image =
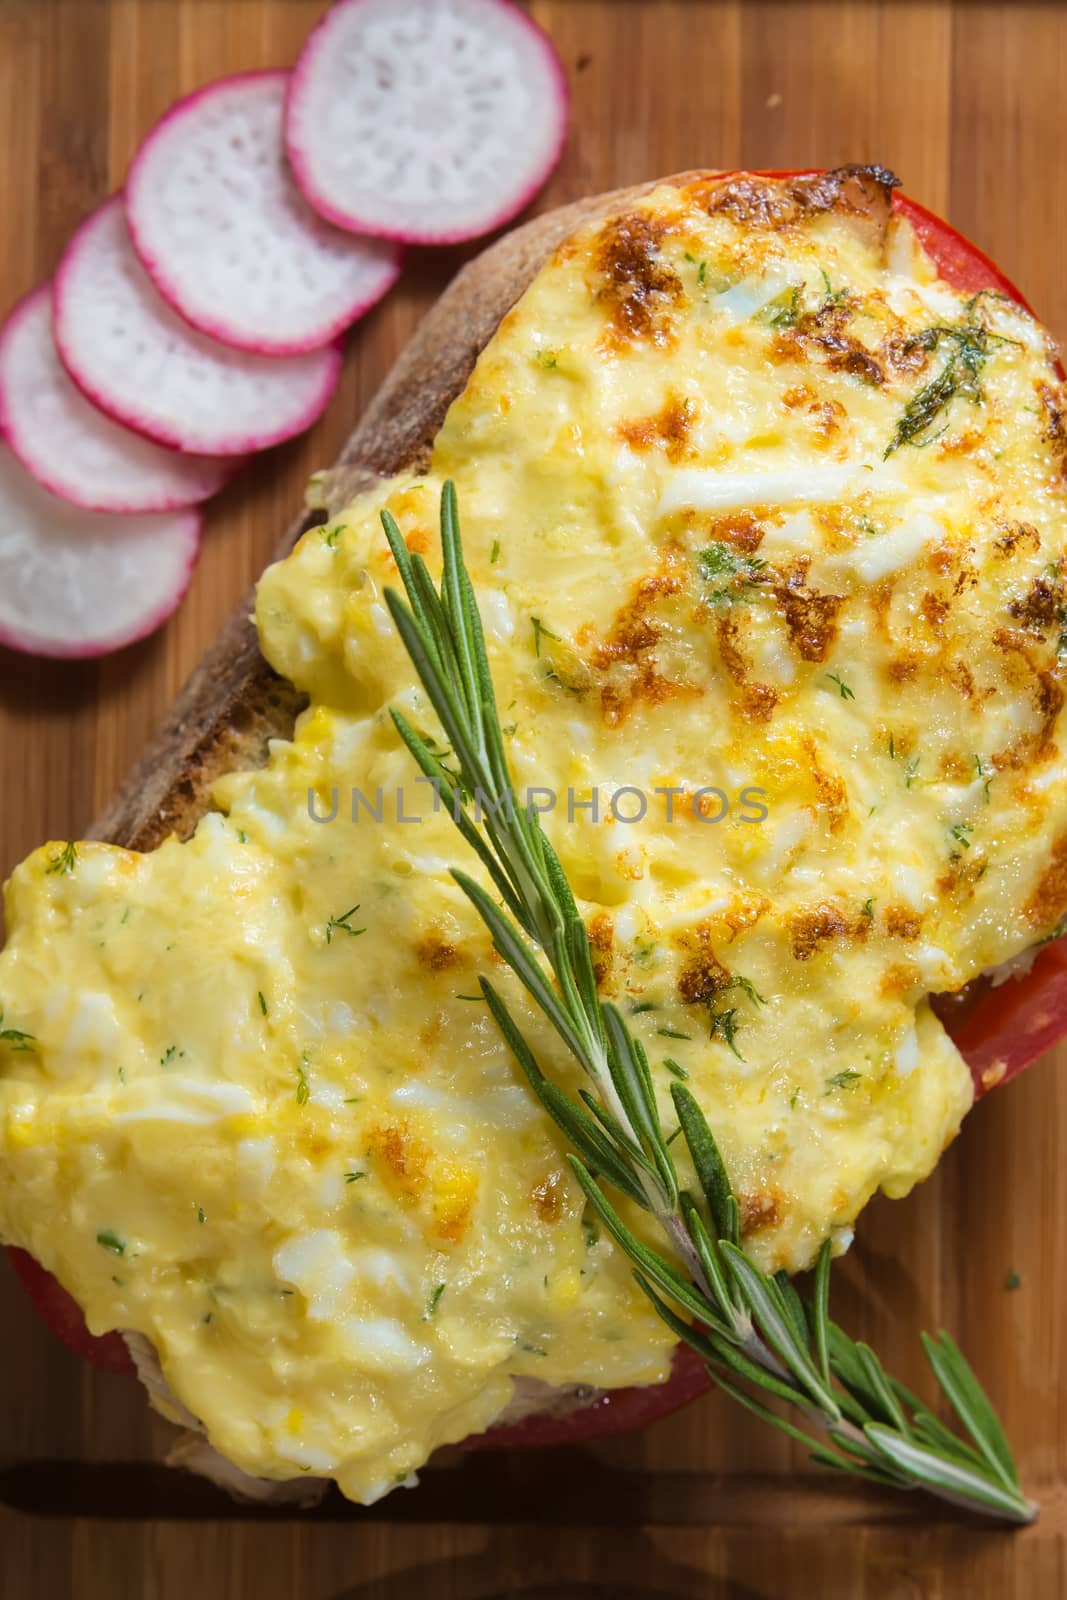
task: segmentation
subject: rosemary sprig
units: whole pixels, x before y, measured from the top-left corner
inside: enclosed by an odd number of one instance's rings
[[[445,484],[441,508],[443,575],[439,593],[421,556],[409,552],[393,517],[385,510],[381,519],[408,599],[387,588],[385,597],[410,659],[443,727],[463,783],[456,785],[428,744],[394,708],[393,722],[422,772],[436,782],[461,834],[483,864],[501,903],[461,869],[452,872],[492,935],[494,945],[596,1089],[571,1096],[545,1075],[503,998],[486,978],[479,980],[488,1007],[535,1095],[568,1138],[575,1175],[602,1224],[635,1266],[635,1278],[669,1328],[702,1355],[718,1385],[741,1404],[807,1446],[818,1464],[891,1487],[928,1490],[943,1499],[1017,1524],[1033,1521],[1037,1507],[1024,1497],[1004,1433],[970,1366],[946,1333],[922,1341],[937,1382],[970,1438],[953,1433],[883,1367],[871,1348],[851,1340],[829,1316],[830,1241],[819,1251],[811,1294],[804,1299],[783,1272],[767,1276],[742,1248],[737,1201],[706,1117],[684,1081],[670,1081],[670,1095],[698,1185],[696,1193],[683,1186],[661,1121],[647,1054],[616,1005],[598,996],[588,935],[561,864],[534,811],[521,807],[511,780],[474,590],[463,560],[454,485]],[[606,1191],[609,1186],[656,1220],[670,1248],[665,1255],[638,1238]],[[767,1398],[787,1403],[799,1420],[769,1409]]]

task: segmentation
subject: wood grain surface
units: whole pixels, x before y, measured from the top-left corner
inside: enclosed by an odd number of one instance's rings
[[[521,1482],[472,1493],[445,1521],[259,1522],[132,1516],[144,1500],[135,1474],[105,1475],[113,1464],[160,1459],[168,1433],[128,1381],[87,1372],[42,1331],[3,1267],[0,1288],[0,1487],[36,1484],[32,1462],[74,1462],[53,1495],[108,1515],[40,1517],[0,1510],[0,1600],[282,1600],[494,1600],[497,1596],[889,1600],[1051,1600],[1067,1593],[1067,1404],[1064,1397],[1067,1177],[1059,1142],[1067,1121],[1066,1060],[1051,1060],[979,1106],[935,1177],[907,1201],[872,1205],[837,1286],[839,1316],[875,1344],[908,1383],[923,1384],[914,1331],[943,1324],[958,1334],[1002,1411],[1029,1489],[1044,1502],[1040,1524],[1016,1536],[944,1514],[924,1502],[843,1492],[805,1467],[800,1453],[714,1396],[635,1438],[515,1471],[554,1485],[552,1524],[538,1526]],[[998,260],[1056,332],[1067,336],[1067,117],[1067,5],[874,0],[774,3],[753,0],[537,0],[530,8],[556,39],[573,80],[575,120],[564,159],[539,207],[695,165],[789,167],[875,159],[896,169],[911,194],[948,217]],[[57,666],[0,653],[0,873],[43,838],[76,836],[112,791],[203,649],[258,571],[298,504],[307,473],[330,461],[412,329],[465,256],[451,251],[416,253],[399,288],[352,337],[341,391],[315,433],[266,457],[213,506],[195,584],[176,619],[156,639],[101,664]],[[140,137],[177,96],[223,73],[292,62],[323,0],[0,0],[0,311],[52,269],[75,223],[121,180]]]

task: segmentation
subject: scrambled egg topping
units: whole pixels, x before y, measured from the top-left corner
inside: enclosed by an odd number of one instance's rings
[[[573,1087],[573,1068],[502,970],[448,867],[474,863],[392,730],[389,705],[441,738],[382,602],[396,576],[378,520],[385,504],[434,568],[440,482],[453,476],[519,789],[531,791],[587,915],[603,990],[629,1009],[653,1063],[668,1127],[670,1072],[686,1076],[713,1124],[740,1200],[748,1247],[766,1267],[804,1268],[828,1233],[840,1244],[875,1189],[899,1196],[930,1171],[973,1098],[968,1071],[926,1002],[1048,935],[1067,905],[1067,770],[1060,749],[1067,606],[1063,574],[1065,404],[1045,332],[1010,302],[949,289],[871,179],[775,184],[748,178],[660,188],[626,215],[586,229],[557,252],[500,327],[438,437],[429,476],[385,482],[305,538],[259,585],[258,624],[266,657],[310,698],[291,743],[277,742],[264,770],[229,775],[193,838],[143,856],[96,844],[44,846],[16,870],[7,888],[8,946],[1,957],[0,1234],[30,1250],[82,1302],[92,1329],[137,1329],[156,1345],[171,1389],[236,1464],[259,1476],[326,1475],[363,1501],[406,1479],[438,1445],[484,1429],[506,1408],[516,1377],[613,1387],[665,1378],[671,1340],[582,1202],[559,1136],[522,1083],[477,995],[480,971],[507,987],[546,1068]]]

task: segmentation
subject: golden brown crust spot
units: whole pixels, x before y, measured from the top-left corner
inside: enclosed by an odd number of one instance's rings
[[[698,698],[704,693],[700,685],[672,679],[661,674],[655,650],[663,630],[650,614],[661,601],[684,591],[689,577],[689,562],[680,548],[672,547],[663,553],[660,570],[638,581],[631,599],[617,614],[606,636],[597,643],[591,639],[592,629],[584,628],[578,634],[579,645],[590,650],[588,665],[595,672],[609,678],[600,688],[601,712],[609,726],[619,726],[639,702],[655,705],[679,698]]]
[[[993,550],[999,558],[1005,559],[1013,555],[1017,549],[1035,550],[1040,548],[1041,538],[1037,529],[1030,524],[1019,522],[1009,526],[993,541]]]
[[[430,1146],[413,1134],[405,1122],[375,1126],[369,1132],[366,1145],[368,1156],[380,1166],[393,1189],[409,1198],[416,1198],[426,1191],[432,1151]]]
[[[923,920],[922,914],[904,905],[891,905],[885,909],[884,918],[886,929],[891,936],[909,940],[917,939],[921,933]]]
[[[1062,386],[1038,381],[1035,388],[1046,419],[1041,438],[1050,445],[1052,452],[1060,461],[1062,465],[1067,458],[1067,407]]]
[[[850,937],[857,928],[832,902],[821,902],[791,913],[787,920],[794,959],[802,961],[810,959],[824,943],[830,940]]]
[[[432,930],[417,941],[415,945],[416,958],[420,965],[433,972],[443,972],[462,964],[463,956],[461,949],[456,945],[445,939],[441,933],[436,930]]]
[[[609,310],[609,327],[616,340],[629,343],[645,339],[661,345],[669,341],[671,312],[684,296],[679,276],[661,257],[660,248],[665,229],[664,223],[641,213],[633,212],[609,219],[595,239],[594,262],[603,284],[601,295]]]
[[[892,190],[900,183],[887,169],[877,166],[852,165],[829,171],[778,180],[744,172],[724,179],[697,182],[689,192],[704,198],[709,215],[727,214],[745,228],[774,231],[794,227],[820,214],[835,213],[858,220],[870,233],[873,243],[883,243],[891,211]]]
[[[739,1220],[742,1234],[747,1237],[766,1229],[777,1226],[782,1219],[782,1197],[779,1191],[769,1186],[761,1190],[738,1194]]]
[[[704,532],[708,542],[726,544],[746,555],[752,555],[757,551],[765,536],[765,527],[752,511],[740,510],[714,519]]]
[[[923,597],[921,604],[923,617],[934,632],[940,633],[943,629],[951,610],[950,602],[928,591]]]
[[[631,449],[641,452],[655,445],[661,446],[672,463],[678,463],[688,452],[689,436],[695,417],[695,408],[689,399],[682,400],[673,395],[668,397],[658,414],[625,421],[618,427],[618,434]]]
[[[530,1193],[531,1201],[540,1220],[547,1224],[556,1224],[563,1215],[566,1193],[562,1171],[554,1170],[533,1184]]]
[[[686,953],[687,959],[678,980],[678,988],[681,998],[688,1004],[705,1003],[730,984],[732,974],[718,959],[712,944],[713,929],[711,922],[703,921],[677,938],[676,942]]]
[[[830,832],[839,833],[849,814],[849,807],[846,787],[840,775],[823,767],[820,761],[818,748],[814,739],[806,734],[801,741],[808,759],[811,779],[818,797],[816,815],[827,818]]]
[[[747,663],[739,643],[740,631],[737,619],[729,609],[717,617],[717,640],[720,658],[728,674],[741,691],[734,708],[747,720],[766,723],[772,716],[779,699],[778,693],[772,686],[749,680]]]
[[[1025,597],[1011,601],[1008,607],[1009,614],[1028,631],[1035,633],[1044,633],[1057,624],[1064,608],[1063,582],[1056,573],[1047,570],[1033,579]]]
[[[1029,926],[1035,930],[1044,931],[1054,926],[1067,910],[1067,832],[1059,836],[1054,844],[1047,864],[1034,887],[1023,908],[1023,915]]]
[[[805,362],[812,356],[817,356],[830,371],[843,372],[859,378],[873,386],[880,386],[886,378],[878,358],[847,329],[855,309],[854,303],[846,297],[842,300],[828,299],[817,308],[801,315],[793,326],[777,331],[772,350],[778,359]]]
[[[1036,731],[1021,736],[1003,750],[995,753],[993,758],[995,766],[1018,768],[1046,756],[1052,748],[1052,736],[1058,716],[1064,702],[1064,692],[1054,672],[1037,666],[1030,652],[1030,641],[1024,633],[1006,628],[999,628],[994,632],[993,643],[1008,659],[1015,658],[1017,665],[1017,686],[1029,689],[1041,721]]]
[[[821,593],[798,586],[787,584],[774,589],[775,596],[782,608],[786,627],[792,642],[802,659],[815,662],[824,661],[836,635],[836,620],[845,597]]]
[[[606,984],[612,974],[614,963],[614,921],[611,915],[605,911],[600,911],[593,916],[587,926],[587,931],[592,953],[594,975],[598,988]]]

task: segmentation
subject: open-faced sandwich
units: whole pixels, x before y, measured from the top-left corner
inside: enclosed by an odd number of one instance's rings
[[[881,168],[794,175],[693,173],[542,217],[460,274],[357,431],[342,466],[320,478],[297,544],[258,584],[256,629],[239,617],[186,691],[159,744],[87,843],[48,843],[15,870],[7,889],[8,944],[0,959],[0,1233],[62,1286],[22,1265],[51,1313],[72,1295],[105,1356],[120,1331],[157,1406],[193,1432],[184,1457],[248,1491],[329,1480],[365,1503],[408,1481],[437,1447],[528,1417],[526,1438],[655,1413],[717,1378],[734,1391],[764,1374],[876,1477],[928,1482],[939,1449],[947,1495],[1001,1452],[982,1420],[954,1457],[931,1421],[894,1431],[903,1393],[870,1372],[825,1314],[825,1271],[876,1190],[900,1197],[930,1172],[976,1098],[1060,1037],[1062,960],[1050,941],[1067,906],[1067,763],[1063,750],[1065,397],[1051,339],[990,261],[898,192]],[[1010,1461],[988,1474],[991,1507],[1012,1514]],[[934,1367],[948,1392],[970,1380],[942,1345]],[[806,1310],[785,1278],[820,1263]],[[698,1345],[669,1380],[680,1335]]]

